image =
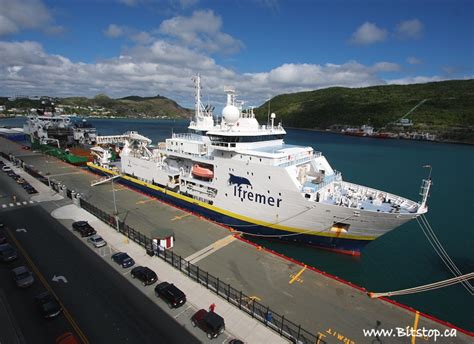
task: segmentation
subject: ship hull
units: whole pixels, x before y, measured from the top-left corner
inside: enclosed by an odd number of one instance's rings
[[[351,255],[360,255],[360,251],[373,240],[351,239],[334,236],[326,236],[314,234],[304,234],[300,232],[287,231],[249,222],[212,209],[213,207],[206,207],[202,206],[192,198],[186,197],[175,197],[176,193],[172,191],[168,192],[149,187],[144,183],[131,177],[125,178],[121,177],[116,180],[122,184],[156,198],[167,203],[206,218],[219,224],[224,225],[249,236],[265,237],[270,239],[312,246]],[[107,176],[115,175],[102,168],[97,168],[96,165],[88,164],[89,169],[94,173]]]

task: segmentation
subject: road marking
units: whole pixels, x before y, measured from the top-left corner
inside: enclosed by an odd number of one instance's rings
[[[416,342],[416,335],[415,335],[417,330],[419,319],[419,312],[417,311],[416,310],[415,317],[413,328],[412,336],[411,340],[411,344],[415,344]]]
[[[17,239],[13,236],[8,227],[6,230],[10,237],[32,269],[38,277],[46,289],[57,299],[61,306],[63,310],[64,315],[78,335],[84,344],[90,344],[87,338],[74,320],[69,312],[54,291],[42,274],[38,269],[24,249],[20,244]]]
[[[25,232],[26,234],[27,230],[24,228],[19,228],[15,230],[17,231],[15,232]]]
[[[52,279],[52,281],[57,282],[61,280],[64,283],[68,283],[68,282],[65,276],[58,276],[54,275]]]
[[[170,220],[173,221],[180,220],[191,215],[192,214],[185,214],[181,216],[176,216]]]
[[[295,297],[289,293],[285,291],[283,291],[284,294],[292,298]]]
[[[247,301],[246,305],[244,306],[247,307],[252,303],[250,302],[257,301],[261,301],[261,298],[260,298],[256,296],[251,296],[249,297],[242,297],[242,301]]]
[[[289,284],[295,283],[293,282],[298,279],[299,282],[301,282],[301,279],[300,281],[299,276],[306,270],[307,266],[305,264],[304,267],[295,275],[293,277],[289,282]]]
[[[317,340],[316,344],[320,344],[325,342],[321,342],[322,338],[326,337],[327,336],[320,332],[316,332],[318,333]]]
[[[189,262],[195,263],[194,264],[204,258],[222,248],[226,246],[232,242],[237,239],[232,235],[229,235],[215,242],[199,251],[198,251],[191,255],[186,258],[185,259]]]
[[[137,205],[142,204],[143,204],[155,201],[154,199],[146,199],[148,200],[143,200],[136,202]]]

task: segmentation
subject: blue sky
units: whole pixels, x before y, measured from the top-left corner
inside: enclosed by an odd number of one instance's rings
[[[187,107],[193,104],[191,75],[198,73],[202,75],[205,96],[216,102],[224,102],[222,90],[225,85],[233,85],[242,99],[248,100],[248,105],[257,105],[278,94],[336,86],[357,87],[396,83],[401,84],[442,80],[472,78],[474,74],[474,1],[443,0],[437,1],[302,0],[290,1],[268,0],[233,0],[217,1],[195,0],[55,0],[0,0],[0,79],[0,95],[26,94],[67,96],[74,95],[92,96],[101,92],[116,97],[133,94],[145,96],[160,94],[174,99]]]

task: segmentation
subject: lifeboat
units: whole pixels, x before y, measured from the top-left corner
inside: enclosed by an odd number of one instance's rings
[[[192,168],[192,175],[195,176],[202,178],[211,179],[213,178],[213,172],[211,169],[203,167],[197,164],[194,164]]]

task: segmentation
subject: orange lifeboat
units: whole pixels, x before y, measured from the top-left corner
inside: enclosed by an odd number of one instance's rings
[[[213,177],[213,172],[211,169],[203,167],[197,164],[194,164],[192,168],[192,174],[195,176],[208,179],[212,179]]]

